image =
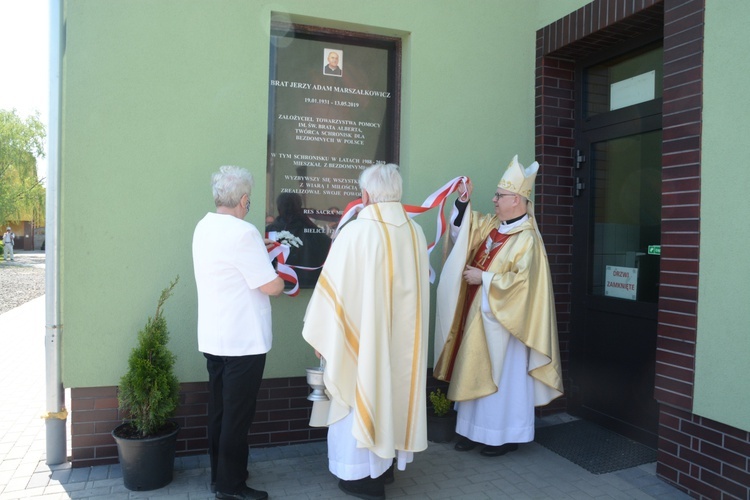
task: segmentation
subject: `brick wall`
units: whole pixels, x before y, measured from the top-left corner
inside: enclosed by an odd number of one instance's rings
[[[557,299],[563,359],[568,359],[567,352],[570,333],[567,318],[570,285],[568,237],[572,232],[572,220],[566,232],[566,222],[572,210],[572,189],[574,146],[574,68],[576,60],[660,27],[664,34],[661,274],[657,339],[655,397],[660,404],[657,475],[694,496],[709,498],[750,498],[750,434],[692,414],[699,270],[702,83],[704,0],[597,0],[538,31],[536,61],[536,158],[551,175],[539,177],[537,188],[537,211],[541,210],[540,225],[550,256]]]
[[[284,445],[324,440],[326,435],[326,429],[312,428],[308,425],[312,403],[305,399],[310,391],[304,377],[264,379],[259,392],[256,416],[248,439],[251,445],[260,447]],[[73,467],[81,467],[113,463],[117,462],[117,449],[110,432],[124,420],[118,409],[117,387],[71,388],[71,429],[72,461]],[[178,437],[177,455],[187,455],[207,453],[207,407],[208,395],[206,383],[181,383],[180,403],[175,419],[181,427]]]
[[[670,1],[665,9],[664,35],[663,130],[662,165],[662,238],[661,269],[655,398],[661,402],[688,410],[692,409],[695,349],[697,329],[698,274],[699,270],[701,143],[703,27],[704,0]]]
[[[570,326],[573,238],[573,176],[575,147],[574,134],[574,65],[572,61],[540,57],[539,44],[537,52],[536,93],[535,105],[537,142],[534,155],[542,166],[537,177],[535,193],[535,212],[548,256],[554,289],[563,380],[569,380],[570,340],[571,333]],[[547,415],[566,411],[568,397],[564,396],[537,410],[539,416]]]
[[[306,399],[310,391],[305,377],[264,379],[259,392],[256,416],[248,439],[251,446],[268,447],[319,441],[326,439],[326,428],[310,428],[309,421],[312,403]],[[118,409],[117,387],[71,388],[71,435],[73,468],[114,463],[118,461],[116,445],[111,435],[112,430],[124,421]],[[207,431],[208,390],[206,382],[181,384],[180,401],[175,420],[180,426],[176,451],[178,455],[204,454],[208,452]],[[439,388],[446,392],[447,384],[433,378],[429,369],[427,381],[427,392]]]
[[[657,471],[660,477],[690,493],[694,496],[708,499],[729,498],[746,499],[750,498],[750,433],[701,417],[680,409],[664,405],[660,415],[658,462]]]

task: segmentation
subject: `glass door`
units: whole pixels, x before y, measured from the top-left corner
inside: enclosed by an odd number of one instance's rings
[[[571,374],[570,411],[651,446],[656,446],[658,411],[654,395],[657,310],[660,262],[661,208],[661,45],[653,45],[617,57],[579,67],[578,157],[575,178],[572,304],[571,309]]]

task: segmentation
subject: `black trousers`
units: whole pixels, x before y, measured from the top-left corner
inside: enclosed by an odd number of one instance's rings
[[[216,356],[204,353],[207,360],[207,369],[209,377],[208,429],[209,435],[209,452],[211,464],[211,482],[216,482],[216,491],[224,493],[237,493],[244,487],[248,461],[248,432],[255,416],[257,396],[262,379],[267,354],[232,357],[226,356]]]

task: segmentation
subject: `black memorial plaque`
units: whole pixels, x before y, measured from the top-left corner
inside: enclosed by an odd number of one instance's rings
[[[303,244],[292,252],[288,264],[309,267],[321,266],[330,245],[330,238],[345,207],[360,196],[358,181],[361,171],[375,162],[398,163],[398,123],[400,64],[400,43],[398,39],[296,25],[276,24],[272,28],[270,62],[266,216],[267,230],[289,230],[302,240]],[[306,282],[298,269],[301,287],[313,287],[318,273],[308,273]]]

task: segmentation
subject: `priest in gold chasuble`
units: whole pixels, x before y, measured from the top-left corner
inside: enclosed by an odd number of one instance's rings
[[[426,240],[421,227],[409,218],[401,203],[402,183],[397,166],[389,164],[368,167],[360,178],[364,207],[355,220],[346,224],[334,240],[304,317],[303,337],[325,360],[324,382],[330,401],[314,403],[311,426],[328,426],[328,448],[329,470],[340,479],[339,486],[346,493],[380,499],[384,494],[383,484],[396,458],[398,469],[403,470],[415,452],[426,450],[426,382],[429,316],[429,266]]]
[[[537,161],[525,169],[515,156],[506,170],[493,197],[495,214],[487,215],[471,211],[469,200],[472,189],[471,184],[459,189],[460,197],[456,202],[457,216],[452,220],[451,234],[454,244],[442,270],[437,293],[437,305],[434,377],[449,382],[448,398],[456,402],[458,417],[456,432],[463,437],[454,446],[460,451],[472,450],[478,443],[485,445],[480,453],[489,456],[498,456],[517,449],[518,444],[534,440],[534,407],[545,405],[563,393],[554,298],[547,255],[533,215],[533,205],[530,198],[538,167]]]

